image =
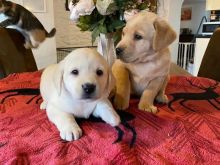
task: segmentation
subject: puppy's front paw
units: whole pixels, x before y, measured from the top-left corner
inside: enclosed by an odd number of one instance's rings
[[[167,104],[169,101],[167,96],[163,94],[164,95],[158,95],[156,98],[156,100],[157,102]]]
[[[40,105],[40,109],[42,110],[46,109],[46,106],[47,104],[44,100]]]
[[[121,121],[119,115],[117,113],[113,114],[113,115],[109,117],[109,119],[108,123],[112,126],[114,127],[119,125]]]
[[[70,124],[63,125],[61,129],[60,130],[60,135],[63,140],[69,141],[78,140],[82,135],[82,131],[80,127],[76,124],[72,124],[68,123]]]
[[[129,106],[129,99],[125,98],[123,98],[123,97],[116,94],[116,95],[113,102],[114,108],[118,110],[126,110]]]
[[[145,111],[149,112],[154,113],[154,114],[158,112],[158,111],[157,107],[156,107],[145,102],[140,102],[138,106],[139,109]]]
[[[24,46],[26,49],[30,49],[31,47],[31,46],[29,42],[25,42]]]

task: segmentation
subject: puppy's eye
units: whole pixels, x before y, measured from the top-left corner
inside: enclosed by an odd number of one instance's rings
[[[103,71],[99,69],[97,69],[96,73],[98,76],[102,76],[103,75]]]
[[[140,40],[144,38],[140,35],[138,34],[135,34],[134,37],[135,40]]]
[[[80,72],[76,69],[74,69],[71,73],[74,75],[78,75],[79,73]]]

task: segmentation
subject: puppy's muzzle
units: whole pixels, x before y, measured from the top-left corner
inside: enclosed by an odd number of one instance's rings
[[[123,54],[124,50],[124,49],[120,47],[116,48],[116,54],[119,59]]]
[[[90,83],[86,83],[82,85],[82,87],[84,94],[83,94],[85,98],[90,98],[93,93],[95,93],[96,87],[96,85]]]

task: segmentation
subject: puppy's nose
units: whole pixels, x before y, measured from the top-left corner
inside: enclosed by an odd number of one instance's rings
[[[116,49],[116,54],[117,56],[121,56],[124,50],[123,48],[119,47],[117,48]]]
[[[87,94],[91,94],[95,91],[96,87],[94,84],[88,83],[86,83],[82,85],[82,87],[85,93]]]

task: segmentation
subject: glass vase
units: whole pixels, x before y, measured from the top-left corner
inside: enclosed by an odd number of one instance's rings
[[[97,49],[100,54],[106,59],[110,67],[112,67],[113,64],[116,58],[115,47],[113,38],[113,34],[109,33],[110,34],[100,34],[98,41],[98,45]]]

